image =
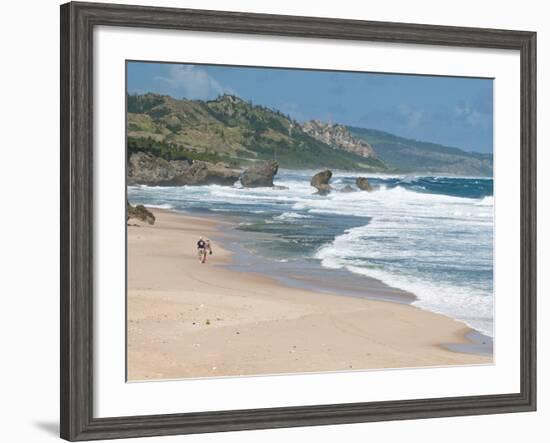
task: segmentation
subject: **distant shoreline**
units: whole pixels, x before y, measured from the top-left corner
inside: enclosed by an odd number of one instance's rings
[[[289,286],[273,275],[262,275],[262,266],[248,273],[244,268],[236,271],[240,261],[231,250],[232,237],[241,233],[228,233],[229,222],[219,217],[189,215],[164,210],[152,209],[158,221],[152,226],[132,222],[128,230],[128,380],[268,374],[478,364],[492,363],[492,356],[482,355],[470,337],[474,331],[456,320],[402,303],[393,303],[365,298],[343,296],[337,287],[329,288],[324,293],[312,290],[309,281],[302,287]],[[197,261],[195,243],[199,235],[210,236],[214,244],[214,253],[204,265]],[[374,284],[377,280],[364,279],[364,289],[375,298],[381,287]]]

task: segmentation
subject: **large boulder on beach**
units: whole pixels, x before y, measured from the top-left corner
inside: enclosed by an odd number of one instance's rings
[[[132,154],[129,159],[128,166],[128,185],[139,184],[166,186],[191,185],[205,185],[214,184],[231,186],[239,179],[240,171],[231,168],[223,163],[212,163],[196,160],[191,161],[187,160],[167,160],[153,155],[149,153],[139,152]]]
[[[373,189],[368,180],[367,179],[367,178],[362,177],[358,177],[356,180],[356,184],[359,189],[361,190],[370,192],[374,190]]]
[[[323,195],[330,193],[331,189],[329,182],[332,176],[332,172],[329,170],[324,170],[314,175],[310,181],[310,185],[316,188],[318,194]]]
[[[257,162],[253,164],[244,171],[240,177],[240,180],[243,187],[273,187],[273,179],[278,170],[278,163],[275,161],[266,161],[264,162]]]
[[[136,219],[147,223],[151,225],[155,224],[155,216],[146,208],[142,205],[132,206],[127,200],[127,222],[131,219]]]

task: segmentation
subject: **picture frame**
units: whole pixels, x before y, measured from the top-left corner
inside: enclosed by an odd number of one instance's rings
[[[73,2],[61,5],[61,122],[60,189],[61,246],[60,305],[61,329],[60,345],[61,419],[60,433],[62,438],[73,441],[305,426],[531,411],[536,410],[536,33],[532,32],[290,16]],[[521,71],[520,213],[521,285],[519,297],[521,330],[520,345],[520,393],[339,404],[326,404],[271,408],[98,418],[93,415],[94,393],[94,286],[94,239],[92,226],[94,222],[93,119],[94,114],[93,85],[93,29],[99,26],[229,33],[290,37],[478,48],[507,49],[519,52]]]

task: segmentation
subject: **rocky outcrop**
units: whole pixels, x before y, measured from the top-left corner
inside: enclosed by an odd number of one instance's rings
[[[351,186],[350,185],[346,185],[346,186],[340,189],[340,192],[347,193],[352,192],[356,192],[357,190]]]
[[[148,153],[140,152],[132,154],[129,159],[128,166],[128,184],[158,184],[172,179],[180,172],[174,163]],[[182,163],[181,161],[177,163]]]
[[[367,178],[362,177],[358,177],[356,180],[356,184],[360,190],[361,190],[370,192],[374,190],[368,181]]]
[[[314,175],[310,181],[310,185],[316,188],[318,194],[323,195],[330,193],[331,189],[329,182],[332,176],[332,172],[329,170],[324,170]]]
[[[151,212],[146,208],[142,205],[132,206],[127,200],[127,222],[131,219],[136,219],[147,223],[151,225],[155,224],[155,217],[152,212]]]
[[[278,170],[278,163],[275,161],[267,161],[265,162],[257,162],[253,164],[242,173],[240,180],[243,187],[273,187],[273,179]]]
[[[349,131],[344,125],[334,124],[317,120],[312,120],[305,123],[302,128],[306,133],[314,138],[335,148],[350,152],[366,158],[372,157],[376,157],[376,153],[370,144],[364,140],[353,137]]]
[[[168,183],[172,185],[205,185],[214,184],[226,186],[231,186],[239,179],[240,171],[233,169],[222,163],[218,163],[214,164],[202,161],[194,161],[189,165],[181,168],[179,173]]]
[[[233,169],[222,163],[215,164],[196,160],[192,161],[180,160],[173,160],[169,161],[151,154],[142,152],[131,154],[129,161],[128,168],[128,184],[142,184],[166,186],[189,185],[203,185],[214,184],[231,186],[239,179],[240,171]]]

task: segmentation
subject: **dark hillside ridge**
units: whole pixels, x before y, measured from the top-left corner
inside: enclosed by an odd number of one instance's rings
[[[493,155],[466,151],[456,148],[433,143],[419,141],[400,137],[383,131],[348,126],[350,133],[355,137],[367,141],[375,150],[379,158],[389,166],[403,173],[418,174],[442,174],[464,176],[493,176]]]

